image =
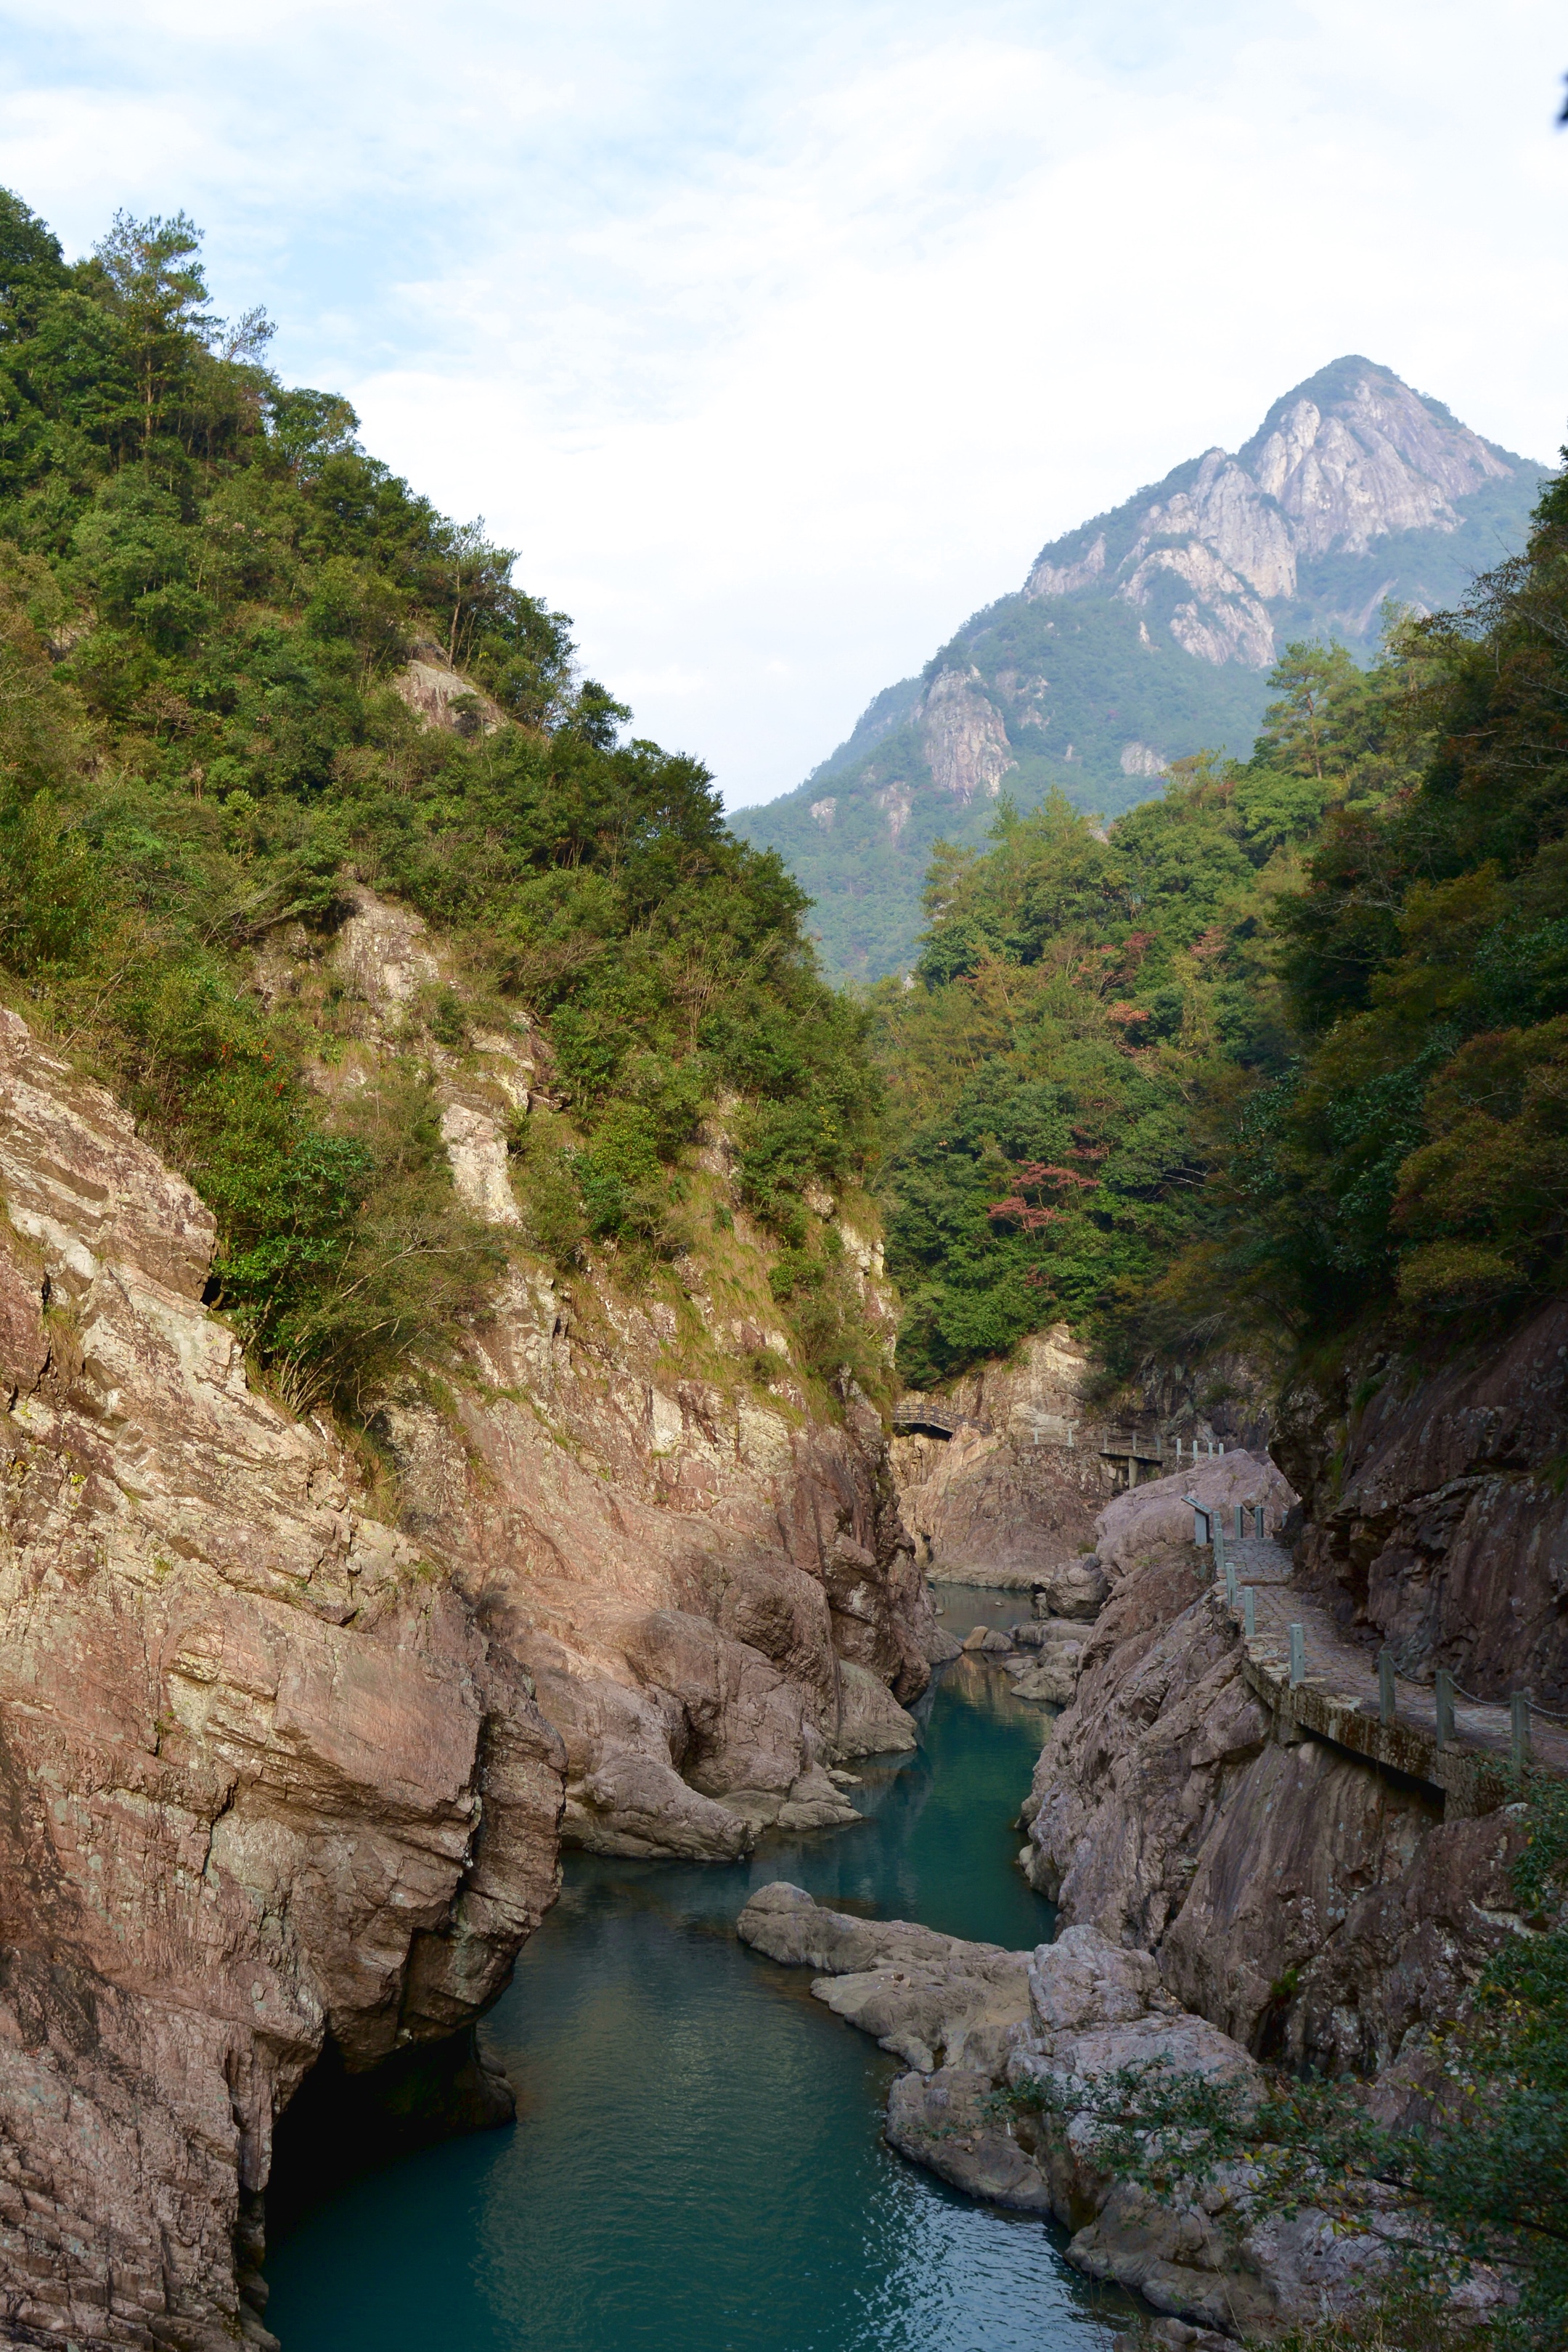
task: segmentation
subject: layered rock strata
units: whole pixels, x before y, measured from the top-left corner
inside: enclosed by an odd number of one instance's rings
[[[1067,2259],[1089,2275],[1139,2292],[1155,2309],[1229,2336],[1271,2335],[1296,2322],[1352,2308],[1384,2271],[1384,2237],[1309,2207],[1285,2217],[1247,2219],[1248,2168],[1233,2165],[1201,2200],[1171,2207],[1109,2176],[1098,2160],[1092,2085],[1127,2068],[1152,2067],[1230,2086],[1245,2097],[1263,2078],[1241,2044],[1172,1998],[1152,1958],[1079,1926],[1028,1954],[962,1941],[908,1923],[868,1921],[821,1909],[801,1889],[777,1883],[758,1891],[737,1921],[740,1938],[775,1961],[818,1969],[812,1994],[907,2063],[889,2090],[885,2127],[889,2146],[971,2196],[1016,2210],[1052,2218],[1070,2232]]]
[[[1450,2015],[1492,1951],[1518,1929],[1509,1876],[1515,1829],[1507,1811],[1475,1821],[1445,1821],[1438,1794],[1310,1735],[1284,1743],[1244,1677],[1242,1639],[1230,1615],[1209,1603],[1207,1556],[1162,1536],[1161,1510],[1179,1512],[1181,1482],[1169,1480],[1113,1505],[1100,1531],[1100,1556],[1111,1572],[1113,1591],[1084,1645],[1075,1700],[1055,1725],[1024,1810],[1029,1842],[1022,1858],[1032,1885],[1058,1900],[1065,1922],[1093,1927],[1117,1947],[1153,1954],[1168,1990],[1256,2053],[1333,2072],[1374,2073],[1426,2027]],[[1226,1456],[1227,1476],[1245,1481],[1244,1457]],[[1278,1474],[1252,1464],[1258,1486]]]
[[[517,1257],[438,1406],[415,1385],[389,1403],[383,1437],[403,1472],[397,1525],[377,1517],[354,1462],[324,1425],[292,1417],[250,1382],[234,1334],[205,1308],[213,1221],[113,1104],[0,1013],[0,1317],[5,1516],[0,1577],[0,2330],[13,2342],[206,2351],[264,2341],[260,2212],[277,2116],[323,2050],[346,2076],[450,2043],[447,2095],[477,2118],[498,2110],[462,2040],[554,1895],[561,1832],[616,1852],[731,1855],[770,1823],[798,1827],[853,1817],[828,1767],[914,1737],[900,1700],[923,1686],[936,1629],[894,1498],[876,1418],[850,1399],[845,1423],[682,1380],[674,1319],[598,1295],[574,1299]],[[368,1033],[440,974],[416,929],[367,902],[339,951],[361,961]],[[447,1098],[502,1129],[507,1099],[548,1075],[524,1038],[450,1073]],[[479,1131],[453,1122],[454,1180]]]

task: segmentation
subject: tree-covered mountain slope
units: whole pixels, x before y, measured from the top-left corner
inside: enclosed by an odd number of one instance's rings
[[[923,877],[937,841],[978,847],[1003,792],[1026,812],[1058,789],[1075,809],[1112,817],[1149,797],[1172,761],[1205,748],[1247,756],[1270,698],[1268,677],[1288,641],[1338,640],[1363,658],[1375,653],[1389,604],[1424,614],[1458,603],[1471,580],[1524,545],[1544,468],[1490,444],[1384,368],[1353,355],[1337,361],[1279,398],[1239,453],[1213,448],[1042,551],[1022,589],[975,614],[915,677],[879,694],[844,744],[795,792],[732,820],[743,838],[778,850],[814,900],[826,963],[843,976],[869,981],[913,963]]]
[[[565,618],[511,583],[511,554],[446,518],[359,446],[354,412],[334,394],[284,385],[265,367],[266,320],[214,319],[191,223],[119,219],[89,257],[68,265],[49,229],[0,190],[0,997],[108,1082],[218,1219],[212,1296],[297,1406],[327,1401],[360,1420],[409,1360],[432,1356],[495,1281],[504,1252],[454,1191],[430,1057],[484,1057],[474,1034],[541,1036],[552,1073],[536,1117],[517,1119],[510,1160],[527,1244],[562,1268],[593,1258],[632,1285],[681,1291],[673,1268],[722,1245],[692,1206],[690,1160],[715,1106],[739,1158],[742,1200],[785,1252],[773,1291],[832,1375],[854,1354],[840,1314],[841,1249],[806,1203],[851,1188],[863,1166],[875,1098],[859,1014],[819,976],[802,924],[805,901],[778,859],[731,835],[706,770],[622,733],[627,711],[574,667]],[[407,1051],[374,1084],[355,1064],[352,1018],[332,998],[309,1011],[263,978],[270,943],[292,940],[305,962],[342,932],[367,888],[441,929],[464,985],[410,984]]]
[[[1179,764],[1159,796],[1097,831],[1058,793],[1031,814],[998,810],[985,856],[950,850],[933,863],[921,961],[908,982],[887,979],[871,994],[888,1096],[888,1264],[904,1296],[900,1367],[917,1384],[949,1377],[1063,1318],[1119,1367],[1215,1340],[1334,1357],[1371,1325],[1438,1358],[1456,1341],[1508,1328],[1563,1289],[1568,1162],[1568,742],[1563,718],[1568,584],[1568,477],[1543,496],[1525,552],[1480,579],[1460,612],[1398,625],[1379,663],[1363,670],[1343,648],[1296,644],[1271,673],[1266,725],[1247,763],[1200,756]]]

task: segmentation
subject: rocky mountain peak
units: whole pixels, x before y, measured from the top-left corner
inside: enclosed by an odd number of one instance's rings
[[[1184,651],[1217,666],[1230,662],[1266,671],[1278,656],[1278,639],[1268,604],[1298,597],[1302,562],[1335,554],[1365,555],[1380,539],[1408,530],[1458,531],[1463,518],[1454,502],[1518,472],[1521,464],[1458,422],[1442,404],[1416,393],[1384,367],[1352,355],[1335,362],[1276,401],[1253,438],[1236,455],[1215,446],[1104,521],[1121,532],[1093,526],[1044,549],[1024,585],[1028,601],[1106,589],[1140,609],[1159,603],[1165,627]],[[1111,541],[1133,531],[1117,557]]]
[[[1294,640],[1332,638],[1370,656],[1387,604],[1424,614],[1457,604],[1476,575],[1525,543],[1544,469],[1498,446],[1381,364],[1352,353],[1285,391],[1238,450],[1213,445],[1119,505],[1046,545],[1019,591],[974,614],[922,670],[879,693],[848,738],[795,793],[733,820],[746,838],[780,848],[814,898],[830,964],[861,978],[897,969],[913,954],[925,866],[938,839],[979,847],[1003,793],[1026,810],[1056,788],[1079,807],[1111,818],[1148,794],[1173,761],[1205,747],[1245,757],[1270,700],[1268,677]]]

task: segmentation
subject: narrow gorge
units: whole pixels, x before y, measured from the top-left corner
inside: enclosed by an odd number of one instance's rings
[[[1380,646],[1332,634],[1397,536],[1412,558],[1534,491],[1536,472],[1359,360],[1301,386],[1249,446],[1047,551],[1027,594],[1053,613],[1115,591],[1114,629],[1162,614],[1184,664],[1224,620],[1259,730],[1246,759],[1124,744],[1129,805],[1106,825],[1056,791],[931,854],[918,959],[858,996],[823,977],[800,878],[729,826],[707,770],[646,740],[479,525],[456,526],[363,448],[347,401],[283,381],[212,316],[193,225],[122,215],[84,260],[0,190],[0,2336],[56,2352],[378,2352],[442,2340],[465,2352],[1101,2350],[1556,2352],[1568,2328],[1568,1318],[1562,1304],[1568,1087],[1568,491],[1548,482],[1524,546],[1451,614],[1389,611]],[[1007,772],[1016,677],[937,666],[919,702],[932,759],[968,807]]]

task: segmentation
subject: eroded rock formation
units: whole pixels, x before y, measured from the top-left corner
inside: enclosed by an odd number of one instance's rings
[[[868,1411],[826,1428],[803,1410],[686,1383],[658,1311],[566,1296],[520,1259],[479,1326],[448,1405],[410,1388],[388,1404],[385,1437],[402,1469],[398,1524],[376,1517],[355,1465],[324,1424],[294,1419],[249,1381],[236,1337],[204,1307],[213,1221],[111,1101],[0,1013],[0,1319],[5,1524],[0,1555],[0,2328],[13,2341],[208,2349],[261,2341],[260,2211],[276,2115],[324,2048],[350,2073],[461,2033],[498,1990],[556,1889],[559,1832],[620,1852],[732,1854],[771,1822],[803,1826],[847,1815],[826,1764],[913,1737],[898,1698],[921,1687],[935,1631]],[[367,899],[337,950],[364,993],[367,1054],[441,969],[429,942]],[[539,1061],[519,1037],[450,1071],[447,1099],[501,1129]],[[453,1122],[454,1180],[477,1128]]]
[[[1058,1899],[1067,1923],[1092,1927],[1118,1946],[1153,1953],[1167,1988],[1253,2052],[1336,2072],[1371,2073],[1390,2063],[1410,2034],[1449,2015],[1492,1951],[1516,1928],[1509,1872],[1514,1832],[1509,1813],[1445,1822],[1439,1796],[1310,1736],[1282,1746],[1245,1679],[1239,1629],[1208,1597],[1209,1564],[1159,1516],[1181,1511],[1180,1480],[1122,1497],[1104,1517],[1099,1549],[1112,1576],[1112,1593],[1083,1648],[1077,1694],[1043,1751],[1025,1812],[1030,1840],[1023,1859],[1032,1885]],[[1283,1484],[1270,1464],[1250,1463],[1251,1485],[1276,1496]],[[1246,1486],[1247,1456],[1226,1456],[1226,1477]]]

